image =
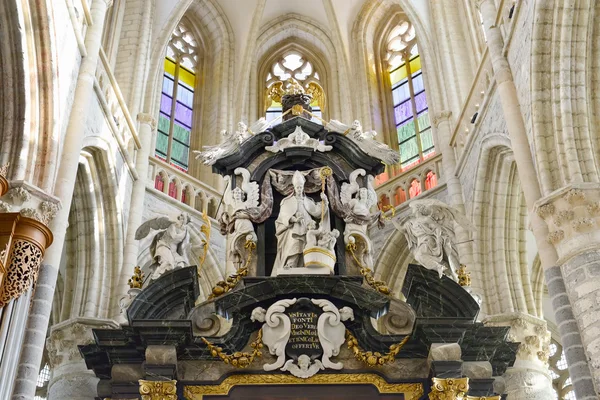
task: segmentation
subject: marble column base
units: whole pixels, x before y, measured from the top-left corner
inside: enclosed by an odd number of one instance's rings
[[[548,400],[553,399],[555,395],[553,390],[551,377],[545,372],[539,370],[523,367],[513,367],[507,369],[504,375],[504,393],[507,395],[505,400]]]

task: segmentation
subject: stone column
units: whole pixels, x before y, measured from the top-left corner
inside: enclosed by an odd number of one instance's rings
[[[144,113],[140,113],[137,117],[139,124],[139,134],[141,146],[136,156],[136,167],[139,177],[133,184],[129,212],[123,262],[119,284],[121,289],[115,293],[115,297],[127,291],[127,280],[132,274],[137,263],[138,251],[138,242],[135,238],[135,233],[142,221],[145,193],[148,180],[148,161],[150,154],[152,142],[152,138],[157,126],[157,122],[150,114]],[[119,321],[125,323],[125,319]]]
[[[94,372],[88,369],[78,350],[78,345],[95,343],[91,329],[115,329],[119,327],[114,321],[79,317],[62,322],[53,326],[47,343],[50,364],[52,371],[52,377],[48,387],[48,400],[61,400],[65,399],[76,400],[94,400],[97,396],[97,387],[99,379],[95,376]]]
[[[547,363],[549,352],[550,334],[547,329],[546,321],[523,313],[509,313],[487,317],[483,322],[487,326],[510,326],[509,341],[520,343],[516,360],[513,366],[508,368],[503,376],[504,390],[508,400],[528,399],[533,400],[545,400],[552,399],[554,395],[551,378]]]
[[[497,12],[494,0],[479,0],[479,6],[482,14],[489,52],[491,59],[498,91],[518,171],[519,178],[529,212],[530,224],[535,237],[541,263],[547,277],[556,280],[552,288],[558,290],[562,277],[551,271],[558,266],[558,255],[556,250],[548,240],[550,233],[547,225],[538,213],[533,212],[536,202],[541,199],[541,192],[522,114],[516,89],[508,61],[504,54],[504,42],[500,31],[496,23]],[[596,399],[594,384],[588,363],[585,354],[579,350],[578,343],[582,342],[580,333],[570,324],[568,329],[561,327],[561,321],[568,324],[572,321],[568,316],[574,312],[570,303],[562,302],[562,308],[554,310],[563,343],[568,346],[572,344],[574,351],[566,351],[566,356],[569,366],[569,371],[574,379],[578,379],[577,383],[573,382],[573,387],[579,400]],[[597,360],[592,359],[592,364],[600,368],[600,352]],[[549,293],[553,298],[559,296],[563,301],[562,293]]]
[[[54,238],[54,245],[47,250],[38,278],[36,290],[33,298],[16,380],[12,398],[22,400],[33,398],[42,357],[46,334],[64,241],[74,189],[80,154],[87,122],[87,110],[94,97],[94,82],[101,44],[105,16],[108,7],[112,4],[112,0],[94,0],[91,7],[92,23],[87,30],[85,42],[87,53],[81,63],[69,122],[64,140],[59,168],[55,185],[55,196],[60,199],[62,207],[50,225]]]

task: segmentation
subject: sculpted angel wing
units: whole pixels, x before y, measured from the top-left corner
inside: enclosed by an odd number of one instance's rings
[[[365,176],[366,172],[364,169],[357,169],[350,173],[349,179],[349,183],[344,183],[342,184],[340,196],[341,202],[345,205],[349,203],[355,193],[358,192],[359,188],[357,181],[358,176]]]
[[[368,175],[367,178],[368,201],[368,207],[370,208],[377,204],[377,200],[378,200],[377,196],[373,183],[375,179],[373,175]]]
[[[147,221],[140,225],[140,227],[136,230],[135,237],[136,240],[140,240],[144,238],[149,234],[151,229],[160,230],[168,228],[173,222],[167,217],[156,217],[158,218],[151,219]]]
[[[310,82],[307,88],[306,93],[312,96],[313,98],[317,103],[321,109],[321,110],[325,110],[326,104],[326,98],[325,93],[323,89],[318,83],[314,82]]]
[[[350,130],[350,126],[347,125],[337,120],[332,119],[329,122],[325,127],[328,131],[333,132],[341,133],[343,134]]]
[[[458,210],[447,204],[435,199],[424,199],[423,200],[419,200],[410,203],[410,208],[414,210],[418,207],[425,206],[431,210],[431,216],[439,223],[453,229],[452,222],[455,222],[467,230],[474,230],[473,226],[466,216]]]
[[[256,134],[263,132],[270,126],[270,122],[267,121],[265,117],[262,117],[254,123],[249,127],[249,130]]]
[[[234,204],[231,187],[231,177],[229,176],[224,176],[225,186],[226,187],[225,191],[223,195],[223,201],[226,206],[229,206]]]
[[[235,175],[241,175],[242,177],[241,189],[245,192],[246,196],[246,208],[251,208],[258,207],[259,203],[259,187],[257,182],[252,182],[250,177],[250,173],[247,169],[239,167],[234,170]]]
[[[281,102],[281,97],[284,92],[283,87],[283,82],[279,81],[272,84],[268,89],[265,96],[265,102],[264,106],[266,111],[271,105],[273,101],[277,102]]]

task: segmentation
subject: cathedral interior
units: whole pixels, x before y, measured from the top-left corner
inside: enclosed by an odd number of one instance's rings
[[[413,400],[592,400],[600,397],[600,0],[1,0],[0,5],[0,303],[0,399],[27,400],[99,399],[188,400],[396,399]]]

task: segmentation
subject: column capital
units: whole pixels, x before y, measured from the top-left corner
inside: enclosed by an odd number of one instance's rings
[[[142,124],[146,124],[150,126],[153,131],[156,130],[157,126],[157,122],[155,118],[151,115],[147,113],[141,113],[137,114],[137,121],[141,123]]]
[[[165,400],[177,400],[177,395],[176,380],[159,381],[139,380],[139,392],[141,396],[142,400],[164,399]]]
[[[434,377],[432,380],[432,387],[429,396],[429,400],[448,400],[463,399],[469,389],[468,378],[453,378],[443,379]]]
[[[450,117],[452,116],[452,112],[448,110],[444,110],[435,114],[432,121],[435,127],[437,128],[439,124],[447,120],[449,121]]]

